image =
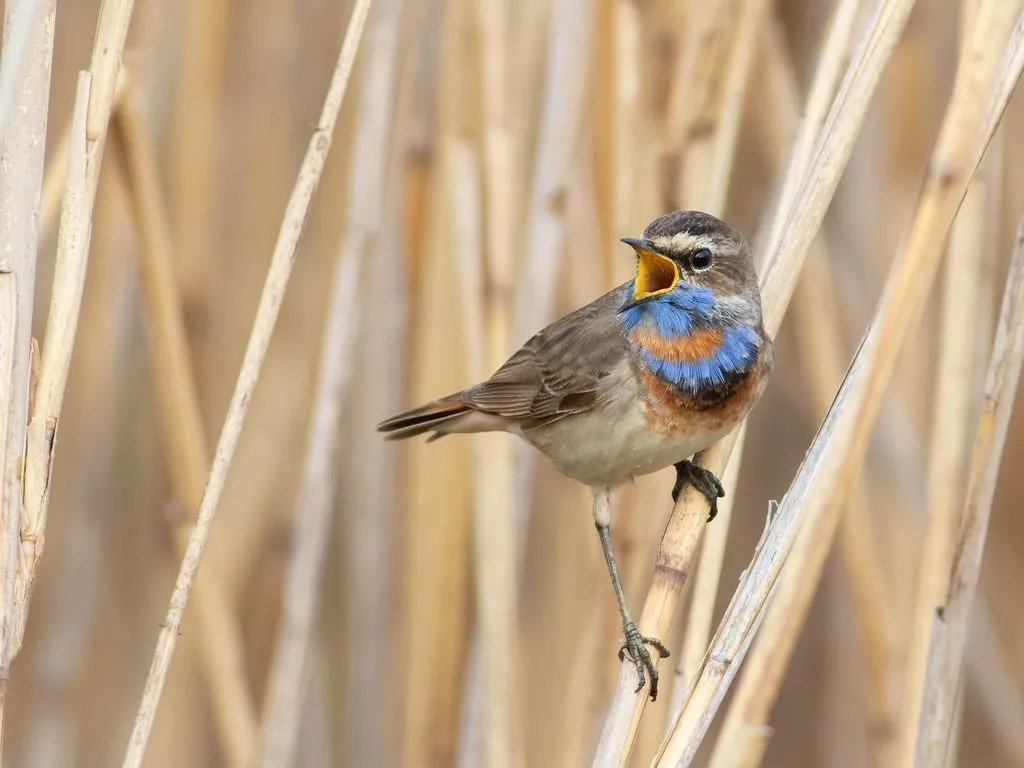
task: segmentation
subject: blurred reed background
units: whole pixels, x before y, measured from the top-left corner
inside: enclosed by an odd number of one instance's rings
[[[820,118],[877,8],[910,4],[841,0],[374,0],[322,177],[214,523],[145,753],[146,767],[249,765],[337,766],[570,766],[590,764],[617,683],[619,626],[585,491],[503,436],[387,444],[373,431],[379,419],[485,376],[536,329],[631,276],[633,252],[617,242],[672,207],[719,213],[755,243],[762,272],[770,224],[809,92],[829,52],[835,74],[818,96]],[[3,714],[4,766],[113,766],[123,758],[187,537],[240,367],[281,222],[355,4],[349,0],[136,0],[97,193],[81,314],[60,421],[45,543],[21,651],[12,661]],[[867,452],[861,482],[839,494],[849,503],[770,717],[765,766],[912,766],[932,606],[941,603],[954,550],[1000,303],[1024,199],[1024,98],[1014,97],[967,194],[919,325],[912,323]],[[777,339],[773,382],[749,421],[742,461],[670,628],[661,697],[643,713],[630,765],[653,759],[776,502],[785,494],[873,315],[890,266],[906,244],[927,171],[967,173],[930,164],[971,17],[1001,3],[918,0],[882,77]],[[969,633],[950,765],[1024,767],[1024,503],[1024,412],[1011,421]],[[89,68],[100,0],[57,2],[32,332],[44,347],[77,72]],[[629,602],[639,617],[670,511],[671,469],[621,490],[613,530]],[[282,616],[312,632],[304,664],[276,652]],[[0,218],[34,196],[5,153]],[[54,0],[6,0],[5,68],[18,14],[53,12]],[[31,37],[25,78],[46,74]],[[709,761],[720,716],[694,764]],[[46,113],[11,114],[12,126]],[[1001,53],[1008,26],[990,46]]]

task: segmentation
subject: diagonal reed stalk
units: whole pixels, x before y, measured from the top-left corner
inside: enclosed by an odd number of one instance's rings
[[[1008,99],[1007,81],[1015,83],[1020,71],[1000,67],[1012,58],[1012,45],[1004,62],[992,41],[1006,39],[1018,8],[991,1],[982,7],[972,37],[970,52],[960,68],[910,234],[895,263],[882,302],[831,409],[780,508],[765,545],[748,570],[708,654],[708,661],[664,750],[686,762],[691,760],[763,617],[765,626],[732,704],[712,760],[713,766],[758,765],[767,744],[767,720],[835,530],[842,499],[859,471],[867,441],[901,344],[919,317],[935,272],[945,235]],[[762,607],[779,578],[772,605],[762,614]],[[789,554],[789,567],[778,576]]]
[[[1024,356],[1024,222],[1022,218],[1005,288],[1001,313],[989,365],[983,405],[973,449],[966,502],[955,541],[947,591],[941,604],[937,605],[933,621],[923,695],[924,706],[919,727],[914,766],[921,767],[944,764],[948,754],[954,710],[961,682],[963,656],[969,630],[968,623],[977,588],[998,473]]]
[[[125,184],[139,246],[136,250],[151,355],[161,438],[173,496],[180,513],[175,519],[173,533],[180,557],[184,555],[195,512],[199,506],[210,463],[193,367],[189,354],[180,290],[174,271],[174,251],[168,214],[163,198],[157,160],[130,77],[124,77],[127,92],[121,97],[112,122],[113,136],[121,153]],[[215,575],[196,587],[197,617],[202,638],[200,654],[228,765],[243,767],[256,729],[255,715],[244,674],[244,652],[239,622],[232,612],[229,598]]]
[[[330,83],[319,122],[312,136],[286,209],[240,371],[214,455],[210,472],[162,628],[123,764],[127,768],[141,764],[179,632],[181,621],[213,522],[249,404],[272,334],[295,259],[297,247],[330,149],[334,129],[353,66],[371,0],[359,0],[354,8]]]
[[[787,307],[808,248],[817,231],[847,163],[880,76],[900,36],[913,5],[913,0],[888,0],[877,7],[858,50],[848,66],[844,82],[832,106],[814,154],[813,173],[808,172],[786,215],[788,219],[778,246],[771,251],[762,286],[766,330],[774,337]],[[644,635],[660,636],[668,629],[692,567],[693,556],[702,535],[708,512],[707,500],[689,487],[681,494],[666,529],[656,563],[654,578],[639,624]],[[622,765],[626,761],[647,699],[634,694],[637,682],[635,669],[623,664],[592,765],[596,766]],[[702,465],[719,474],[723,472],[736,440],[735,431],[697,458]]]

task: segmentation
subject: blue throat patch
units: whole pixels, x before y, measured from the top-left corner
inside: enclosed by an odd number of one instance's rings
[[[623,329],[637,347],[640,358],[658,378],[678,389],[694,395],[725,383],[728,375],[742,372],[756,362],[759,343],[758,331],[744,325],[725,325],[712,317],[716,301],[711,289],[694,286],[681,282],[673,291],[624,310],[620,316]],[[664,359],[643,343],[644,336],[660,337],[662,341],[670,343],[702,330],[721,331],[722,341],[718,348],[703,359],[683,361]],[[632,331],[642,326],[641,333],[633,335]]]

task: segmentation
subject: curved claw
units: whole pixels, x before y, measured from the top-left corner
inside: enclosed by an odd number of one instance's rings
[[[717,476],[709,470],[699,466],[689,460],[685,460],[676,464],[677,477],[672,492],[673,503],[677,501],[683,486],[686,482],[690,482],[708,500],[710,507],[707,522],[711,522],[717,515],[717,499],[725,496],[725,490]]]
[[[636,667],[639,679],[638,685],[634,692],[640,693],[646,683],[645,669],[651,678],[650,695],[651,702],[657,700],[659,674],[650,653],[646,646],[650,645],[658,652],[659,658],[666,658],[671,654],[662,642],[656,638],[643,636],[632,621],[624,626],[625,641],[618,651],[618,659],[623,662],[627,654]]]

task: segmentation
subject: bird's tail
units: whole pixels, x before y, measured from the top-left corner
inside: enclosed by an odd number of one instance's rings
[[[437,430],[440,425],[465,414],[471,410],[465,403],[458,399],[458,395],[440,399],[390,418],[377,425],[377,431],[385,433],[387,440],[398,440],[417,436],[432,431],[436,432],[428,439],[428,443],[441,437],[446,433]]]

